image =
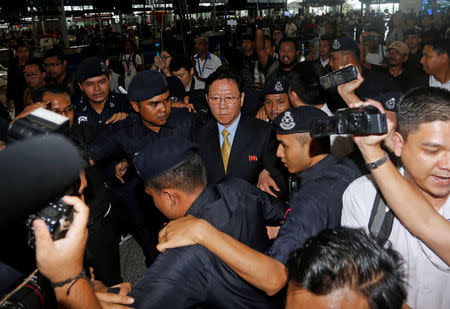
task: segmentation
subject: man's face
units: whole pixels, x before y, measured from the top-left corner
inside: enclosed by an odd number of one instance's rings
[[[279,143],[276,154],[280,159],[290,173],[295,174],[305,170],[311,166],[311,159],[309,151],[309,147],[310,141],[302,145],[297,134],[277,134],[277,139]]]
[[[241,44],[244,51],[244,52],[248,53],[252,51],[254,47],[254,42],[253,42],[250,40],[242,40],[242,43]]]
[[[17,50],[16,55],[19,60],[19,61],[24,62],[28,60],[29,54],[29,50],[28,48],[24,46],[20,46]]]
[[[132,102],[132,106],[135,111],[139,113],[143,121],[147,124],[151,126],[160,127],[165,125],[170,115],[171,108],[171,104],[169,100],[169,92],[167,91],[160,95],[154,97],[145,101],[139,102]]]
[[[333,71],[337,71],[338,70],[342,67],[348,64],[350,64],[349,63],[344,54],[344,53],[337,51],[339,52],[331,52],[330,65]]]
[[[425,72],[430,75],[436,75],[444,68],[442,58],[440,58],[445,56],[443,54],[439,55],[435,52],[431,46],[427,45],[424,48],[423,52],[423,56],[420,62],[422,65]]]
[[[207,100],[213,115],[217,122],[228,128],[237,118],[240,114],[240,110],[244,101],[244,94],[240,93],[238,85],[234,80],[226,79],[221,79],[213,82],[210,86],[207,96]]]
[[[89,78],[82,82],[80,86],[82,90],[89,100],[90,102],[95,103],[101,103],[105,102],[109,94],[109,78],[105,75],[100,75],[100,76]]]
[[[297,51],[294,43],[289,41],[286,41],[281,44],[279,51],[279,58],[281,62],[285,65],[293,64],[295,60],[297,55]]]
[[[46,70],[47,75],[51,77],[52,79],[56,79],[60,77],[64,74],[66,70],[66,66],[67,62],[65,61],[61,61],[58,57],[54,56],[43,59],[45,60],[44,61],[44,66]]]
[[[369,309],[368,301],[364,296],[346,288],[335,290],[326,295],[316,295],[300,287],[296,284],[290,281],[288,285],[288,290],[285,309],[305,309],[309,308],[322,309]]]
[[[35,88],[41,85],[42,85],[43,81],[45,77],[45,72],[41,72],[39,66],[35,64],[30,64],[32,65],[26,65],[24,69],[24,74],[25,80],[27,84],[30,88]]]
[[[43,103],[48,104],[48,109],[61,115],[69,118],[70,123],[70,127],[72,127],[74,118],[74,113],[73,108],[71,104],[70,97],[67,93],[63,94],[53,94],[48,92],[43,94]]]
[[[327,40],[320,40],[319,43],[319,55],[324,58],[329,56],[330,52],[329,41]]]
[[[192,72],[187,71],[184,67],[182,67],[177,71],[172,71],[172,74],[180,79],[184,86],[185,88],[191,82],[193,73],[193,69],[191,70]]]
[[[271,121],[272,121],[281,113],[289,109],[291,106],[289,102],[289,98],[287,93],[284,93],[280,94],[269,94],[265,95],[264,107],[266,112],[266,113]]]
[[[200,37],[195,40],[195,48],[198,54],[203,54],[207,52],[208,50],[208,43],[205,38]]]
[[[406,141],[401,137],[399,133],[395,133],[394,140],[394,148],[396,156],[401,156],[402,161],[406,171],[406,175],[426,196],[430,196],[434,198],[447,198],[450,192],[450,121],[436,121],[433,122],[421,124],[416,132],[410,133]]]
[[[406,36],[405,40],[405,44],[408,46],[409,50],[413,50],[418,47],[421,41],[421,40],[418,34],[410,34]]]
[[[389,67],[390,66],[401,66],[403,62],[406,62],[407,58],[407,56],[402,54],[395,49],[392,48],[388,50],[387,58]]]
[[[129,41],[126,41],[125,44],[125,51],[127,54],[131,54],[132,53],[134,49],[134,45]]]

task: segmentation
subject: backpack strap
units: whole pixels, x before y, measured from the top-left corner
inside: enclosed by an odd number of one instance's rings
[[[390,210],[386,212],[387,205],[385,200],[383,196],[378,189],[373,205],[370,217],[368,226],[370,234],[377,240],[380,245],[384,246],[388,239],[391,233],[394,219],[394,213]]]

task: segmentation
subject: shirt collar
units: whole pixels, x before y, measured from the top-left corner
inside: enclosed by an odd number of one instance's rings
[[[192,215],[198,217],[200,217],[205,205],[208,205],[217,200],[218,195],[217,191],[213,185],[207,185],[194,202],[187,211],[185,215]]]
[[[328,154],[328,155],[318,162],[312,166],[305,170],[297,174],[298,177],[302,178],[302,182],[309,181],[317,178],[321,176],[321,174],[325,173],[329,170],[328,166],[329,167],[335,164],[338,160],[333,154]]]
[[[220,134],[225,128],[230,134],[230,135],[234,136],[236,132],[238,125],[240,121],[241,116],[241,112],[238,117],[234,122],[234,123],[227,128],[226,128],[221,124],[217,122],[219,133]]]
[[[206,55],[206,60],[211,60],[211,53],[208,51]],[[193,57],[200,60],[199,55],[198,53]]]

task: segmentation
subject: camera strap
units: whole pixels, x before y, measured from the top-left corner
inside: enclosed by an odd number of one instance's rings
[[[370,234],[377,240],[380,245],[384,246],[388,239],[391,233],[394,219],[395,218],[393,213],[390,209],[386,212],[387,204],[381,192],[378,189],[373,205],[370,217],[368,226]]]

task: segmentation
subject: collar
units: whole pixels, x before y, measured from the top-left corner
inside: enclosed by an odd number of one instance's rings
[[[217,122],[219,133],[219,135],[223,135],[221,133],[225,128],[229,132],[231,136],[235,136],[236,131],[240,121],[241,117],[241,112],[238,117],[234,122],[234,123],[227,128],[226,128],[221,124]]]
[[[185,215],[192,215],[196,217],[201,217],[201,215],[205,207],[205,205],[209,205],[213,202],[217,200],[218,196],[218,193],[214,185],[207,185],[194,202],[187,211]]]
[[[301,172],[296,175],[300,178],[301,178],[303,183],[305,183],[309,181],[313,181],[315,179],[319,178],[322,174],[327,172],[329,169],[329,167],[333,166],[339,160],[332,154],[328,154],[327,156],[320,161],[315,164],[304,171]]]
[[[205,57],[206,60],[211,60],[211,55],[209,51],[208,51],[206,55],[206,59]],[[197,54],[195,54],[194,58],[197,59],[198,59],[200,60],[198,52]]]

